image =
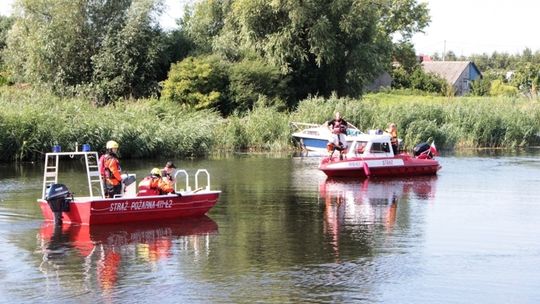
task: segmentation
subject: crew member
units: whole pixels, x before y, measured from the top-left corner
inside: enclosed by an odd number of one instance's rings
[[[168,161],[165,166],[161,171],[161,175],[164,181],[165,181],[171,185],[171,186],[174,185],[175,181],[174,175],[173,175],[176,168],[176,167],[172,161]]]
[[[340,151],[340,159],[343,159],[343,154],[346,148],[347,149],[345,136],[347,132],[347,128],[348,124],[341,116],[339,112],[335,112],[335,118],[328,122],[328,126],[332,134],[331,139],[327,146],[330,158],[336,150]]]
[[[173,187],[168,183],[163,180],[161,174],[161,170],[158,168],[153,168],[150,175],[146,177],[139,183],[138,192],[138,196],[162,195],[174,192]]]
[[[106,153],[100,157],[99,162],[99,168],[101,176],[105,183],[105,196],[108,198],[112,198],[116,195],[120,195],[122,190],[122,186],[121,169],[118,158],[117,154],[119,147],[118,143],[112,140],[111,140],[106,143]]]
[[[399,153],[398,146],[398,140],[397,127],[395,123],[390,123],[388,127],[385,131],[387,133],[391,136],[391,144],[394,155],[396,155]]]

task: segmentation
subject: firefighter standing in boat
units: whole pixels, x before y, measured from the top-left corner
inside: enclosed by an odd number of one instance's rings
[[[397,127],[395,123],[390,123],[388,127],[385,131],[391,138],[391,144],[394,155],[397,155],[399,152],[399,144],[398,140]]]
[[[103,179],[105,183],[105,196],[108,198],[112,198],[116,195],[120,195],[122,190],[122,184],[121,169],[118,158],[117,154],[119,146],[117,142],[111,140],[106,143],[106,153],[100,157],[99,164],[100,172]]]
[[[340,153],[340,159],[343,159],[343,154],[347,148],[345,136],[347,132],[347,128],[348,124],[341,116],[339,112],[336,112],[334,119],[328,122],[328,126],[332,132],[332,136],[331,141],[327,144],[327,149],[331,158],[335,150],[338,150]]]

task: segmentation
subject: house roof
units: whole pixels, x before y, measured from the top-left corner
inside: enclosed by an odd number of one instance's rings
[[[447,80],[450,84],[455,84],[459,77],[467,67],[470,63],[474,69],[481,75],[480,71],[473,62],[469,61],[425,61],[421,63],[425,72],[430,73],[434,73]]]

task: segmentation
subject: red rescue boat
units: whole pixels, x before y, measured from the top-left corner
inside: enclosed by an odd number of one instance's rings
[[[221,191],[210,190],[210,176],[207,170],[201,168],[195,175],[195,190],[192,191],[189,185],[189,176],[185,170],[178,170],[175,177],[179,174],[184,174],[186,184],[184,189],[178,190],[175,183],[175,193],[166,195],[140,196],[136,193],[135,175],[123,176],[123,195],[112,198],[104,198],[103,183],[98,170],[98,152],[82,151],[74,152],[55,152],[46,154],[42,199],[37,199],[45,220],[54,221],[58,224],[64,223],[79,223],[84,225],[105,224],[140,221],[152,221],[185,217],[195,217],[205,215],[217,202]],[[66,185],[58,183],[58,172],[59,162],[62,156],[76,157],[76,156],[84,158],[88,183],[89,196],[73,197]],[[207,179],[205,187],[199,187],[199,178],[198,177],[206,174]]]
[[[421,144],[416,146],[414,155],[403,153],[394,156],[392,149],[389,135],[383,134],[371,134],[363,134],[349,145],[346,155],[342,158],[332,156],[324,158],[320,161],[319,169],[325,173],[328,177],[351,177],[362,178],[379,176],[384,177],[435,175],[441,167],[438,162],[433,157],[438,154],[434,145]]]

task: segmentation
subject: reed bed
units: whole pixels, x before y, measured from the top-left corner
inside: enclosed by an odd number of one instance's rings
[[[75,143],[81,144],[88,143],[95,149],[102,151],[107,141],[113,139],[121,144],[121,156],[127,158],[170,156],[184,157],[205,155],[211,151],[215,137],[213,130],[224,124],[224,120],[218,114],[211,111],[193,111],[185,109],[173,103],[151,99],[119,102],[114,105],[103,107],[95,107],[83,98],[63,99],[47,94],[23,90],[3,89],[0,96],[0,106],[3,110],[0,114],[0,160],[29,160],[41,158],[44,153],[50,150],[53,145],[58,144],[66,151],[73,151]]]
[[[412,96],[383,93],[366,95],[363,99],[357,100],[333,96],[329,98],[311,97],[301,101],[295,111],[283,112],[273,107],[257,107],[248,113],[235,114],[223,119],[216,111],[193,111],[175,103],[152,99],[120,101],[113,105],[102,107],[93,106],[86,98],[61,98],[31,89],[1,87],[0,92],[0,161],[40,159],[53,145],[58,144],[65,150],[73,150],[75,141],[79,144],[87,143],[101,152],[107,140],[113,139],[121,143],[121,156],[125,158],[137,158],[167,156],[182,157],[199,156],[218,151],[284,151],[293,149],[291,121],[321,123],[329,119],[339,110],[348,121],[362,130],[383,129],[392,121],[398,125],[399,136],[404,139],[405,147],[409,148],[422,141],[435,141],[438,147],[444,149],[489,147],[506,148],[520,148],[539,144],[540,120],[540,102],[536,100],[499,98]]]
[[[291,115],[295,121],[311,121],[318,122],[330,119],[333,112],[340,111],[347,120],[362,130],[375,129],[385,129],[390,121],[398,124],[399,136],[404,139],[407,149],[422,141],[435,141],[440,148],[448,149],[463,148],[520,148],[539,144],[540,118],[540,104],[537,100],[481,97],[461,97],[407,96],[381,93],[366,95],[362,100],[340,99],[334,97],[327,100],[320,98],[310,98],[300,102],[298,109]]]

